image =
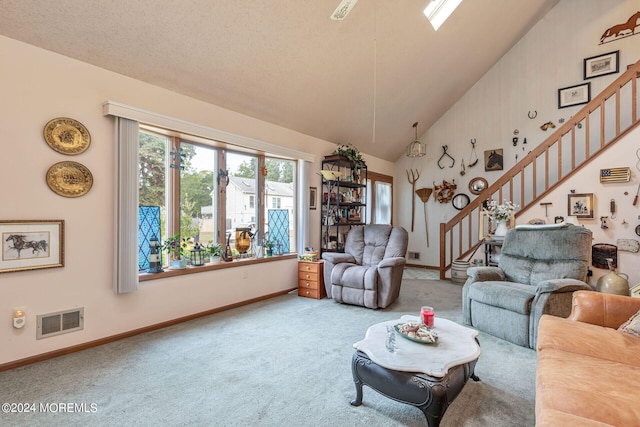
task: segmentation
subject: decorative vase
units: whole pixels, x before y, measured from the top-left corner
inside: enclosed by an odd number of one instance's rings
[[[616,273],[615,269],[613,266],[611,257],[606,259],[610,270],[611,271],[598,279],[596,289],[599,292],[603,293],[630,296],[628,277],[625,273]]]
[[[495,231],[494,230],[494,235],[497,236],[505,236],[507,231],[508,231],[507,220],[499,220]]]

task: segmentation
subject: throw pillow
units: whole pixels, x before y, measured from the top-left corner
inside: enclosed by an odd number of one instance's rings
[[[630,334],[635,336],[640,337],[640,310],[636,313],[628,320],[618,328],[619,331]]]

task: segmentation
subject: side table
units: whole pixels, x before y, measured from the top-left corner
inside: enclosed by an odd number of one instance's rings
[[[304,297],[316,299],[321,299],[326,297],[326,293],[323,279],[324,261],[320,260],[321,261],[298,261],[298,295]]]
[[[483,243],[485,247],[485,266],[498,266],[498,262],[492,261],[491,256],[493,254],[497,254],[496,249],[500,249],[503,244],[503,239],[501,240],[487,240]]]

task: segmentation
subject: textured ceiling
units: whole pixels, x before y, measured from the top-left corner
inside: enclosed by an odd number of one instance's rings
[[[336,143],[352,143],[364,152],[394,162],[416,136],[412,123],[419,122],[418,133],[422,134],[441,116],[505,53],[556,4],[559,0],[465,0],[436,33],[421,12],[429,0],[360,0],[343,22],[328,19],[340,0],[55,0],[0,0],[0,34],[260,119]]]

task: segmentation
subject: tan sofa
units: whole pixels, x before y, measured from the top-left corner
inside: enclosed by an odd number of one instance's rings
[[[640,338],[616,330],[640,309],[640,298],[634,298],[588,291],[576,291],[573,296],[571,315],[565,319],[544,314],[540,320],[537,343],[536,412],[536,426],[578,426],[582,427],[597,426],[640,426]]]

